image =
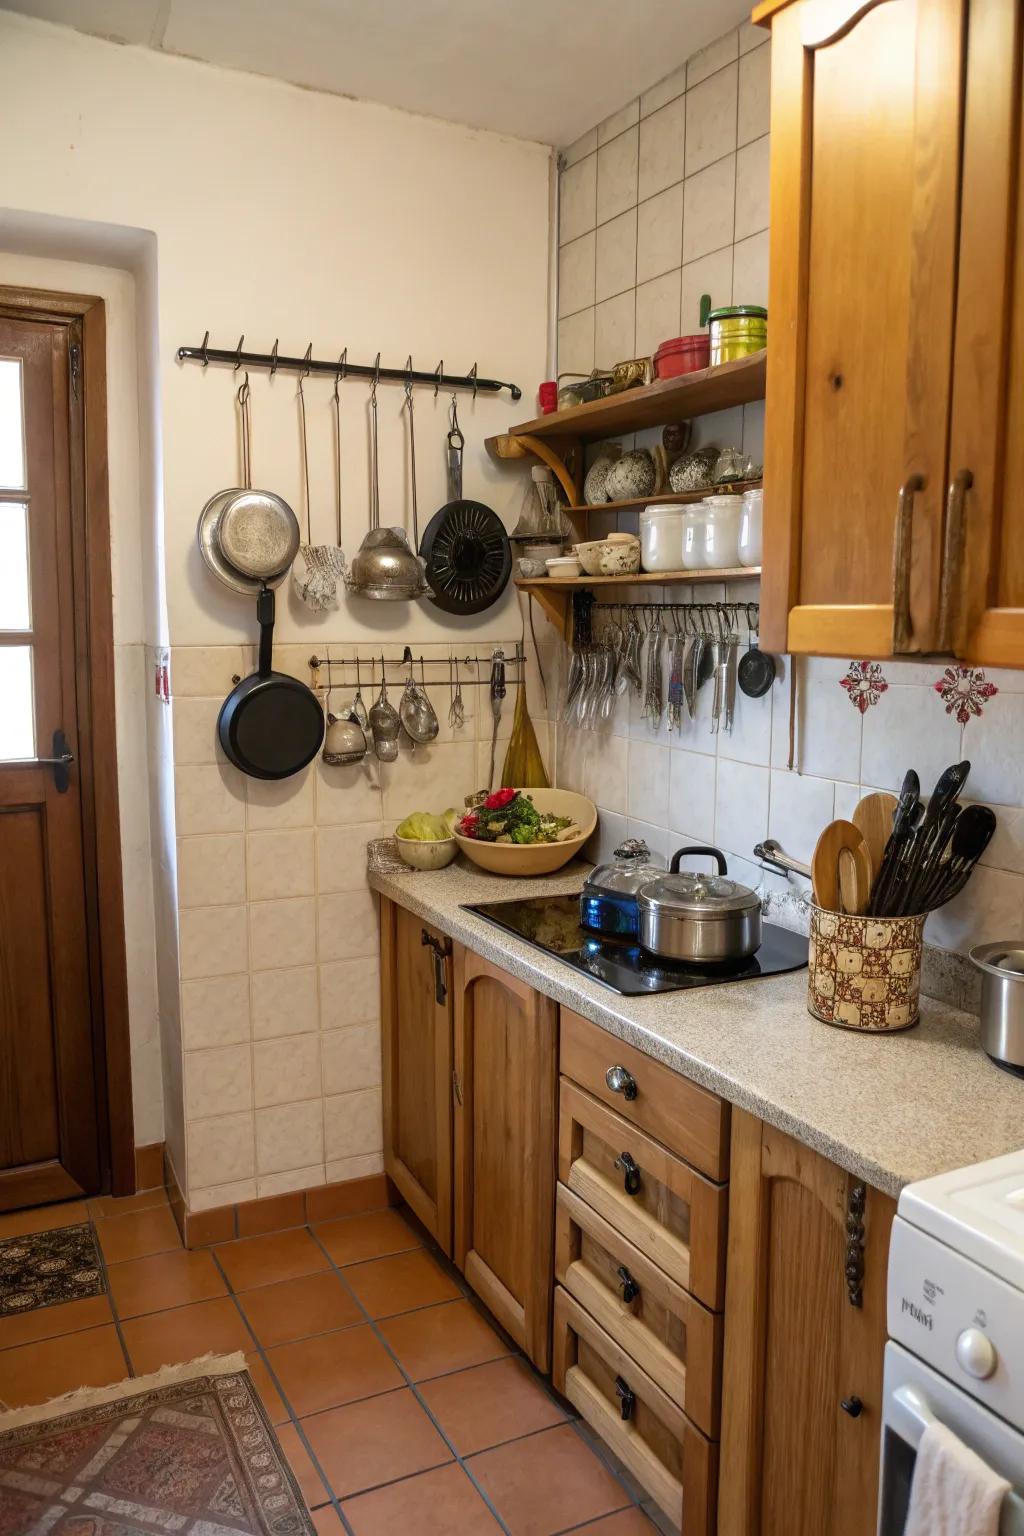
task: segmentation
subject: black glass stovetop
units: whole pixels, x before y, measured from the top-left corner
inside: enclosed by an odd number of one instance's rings
[[[662,960],[647,953],[636,940],[597,935],[579,926],[579,894],[471,904],[464,908],[569,965],[613,991],[626,995],[644,995],[722,984],[793,971],[807,966],[808,944],[807,937],[765,922],[762,926],[762,944],[754,958],[738,962],[700,966]]]

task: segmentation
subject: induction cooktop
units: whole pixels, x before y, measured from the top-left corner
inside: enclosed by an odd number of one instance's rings
[[[695,965],[663,960],[646,952],[636,940],[601,936],[583,928],[579,922],[579,893],[464,905],[465,909],[566,964],[620,995],[654,994],[724,984],[794,971],[807,966],[809,942],[805,936],[768,923],[762,923],[762,943],[756,955],[746,960],[716,965]]]

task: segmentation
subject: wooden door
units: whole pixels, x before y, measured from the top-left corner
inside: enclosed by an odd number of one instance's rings
[[[382,951],[382,1021],[384,1153],[385,1169],[402,1196],[448,1257],[452,1252],[452,986],[450,941],[407,909],[384,900],[381,911]]]
[[[478,955],[455,946],[455,1260],[476,1292],[539,1369],[547,1371],[550,1361],[554,1210],[557,1064],[557,1009],[554,1003]]]
[[[874,657],[933,649],[939,597],[957,245],[964,0],[796,0],[773,15],[770,278],[761,633],[766,646],[779,651]]]
[[[977,664],[1024,667],[1024,198],[1021,186],[1024,119],[1021,77],[1024,19],[1016,0],[990,0],[969,7],[962,204],[947,513],[945,602],[940,645]]]
[[[101,1177],[96,1074],[96,967],[91,965],[87,914],[90,907],[79,764],[55,767],[42,761],[60,752],[62,732],[71,753],[78,753],[74,552],[69,431],[69,369],[81,361],[80,331],[74,326],[0,317],[0,1211],[95,1192]]]
[[[730,1469],[719,1494],[719,1536],[875,1536],[889,1234],[896,1204],[801,1144],[734,1107],[723,1387],[722,1466]]]

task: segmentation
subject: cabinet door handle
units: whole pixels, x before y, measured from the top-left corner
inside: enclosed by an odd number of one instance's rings
[[[950,483],[947,494],[945,537],[940,592],[940,600],[936,649],[942,653],[953,649],[953,611],[955,590],[961,574],[961,564],[964,541],[965,510],[967,492],[973,487],[973,473],[968,469],[961,469]]]
[[[439,942],[424,928],[421,932],[421,945],[430,947],[432,956],[434,975],[435,1002],[441,1007],[445,1004],[447,996],[447,982],[445,962],[446,958],[452,951],[449,941]]]
[[[627,1194],[634,1196],[639,1193],[641,1186],[641,1176],[639,1167],[628,1152],[622,1152],[619,1157],[615,1160],[614,1167],[624,1173],[624,1187]]]
[[[624,1303],[630,1305],[640,1294],[640,1287],[626,1266],[622,1265],[617,1269],[617,1277],[620,1283],[620,1290]]]
[[[635,1394],[621,1376],[617,1376],[615,1382],[616,1393],[620,1400],[620,1413],[622,1421],[629,1421],[634,1413],[636,1402]]]
[[[910,611],[910,573],[911,567],[913,504],[915,494],[924,488],[925,482],[922,474],[914,473],[909,476],[900,487],[893,542],[893,651],[898,654],[909,650],[913,632]]]
[[[621,1093],[627,1101],[634,1101],[638,1095],[638,1087],[635,1079],[629,1071],[620,1064],[615,1064],[607,1069],[605,1076],[606,1085],[613,1093]]]
[[[840,1405],[842,1410],[852,1418],[858,1418],[861,1414],[863,1410],[863,1402],[859,1397],[855,1396],[842,1399]]]
[[[452,1075],[452,1084],[454,1097],[458,1105],[462,1106],[464,1102],[462,1086],[457,1071],[453,1070]]]
[[[866,1185],[861,1182],[855,1182],[849,1187],[846,1220],[846,1235],[847,1239],[844,1264],[844,1272],[849,1304],[856,1308],[863,1308],[863,1284],[865,1269],[865,1231]]]

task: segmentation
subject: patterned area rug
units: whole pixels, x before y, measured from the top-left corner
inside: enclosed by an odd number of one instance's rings
[[[85,1223],[30,1235],[0,1240],[0,1316],[6,1316],[105,1293],[107,1287],[92,1225]]]
[[[242,1356],[219,1361],[205,1360],[112,1388],[78,1394],[40,1408],[0,1417],[0,1536],[315,1536],[315,1527],[245,1368]]]

